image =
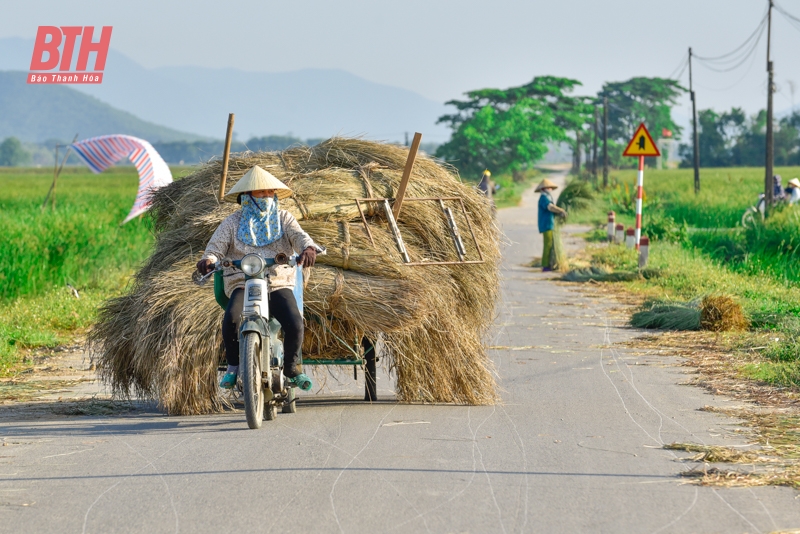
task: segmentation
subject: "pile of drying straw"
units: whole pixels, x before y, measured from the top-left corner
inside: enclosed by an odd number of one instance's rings
[[[295,194],[280,205],[294,214],[304,229],[328,251],[306,275],[305,302],[306,336],[303,353],[307,359],[353,357],[346,345],[356,346],[363,336],[382,339],[383,357],[397,375],[397,393],[400,401],[487,404],[497,401],[492,368],[482,341],[494,317],[498,294],[499,234],[485,198],[472,187],[462,184],[449,169],[422,154],[417,158],[405,197],[462,197],[486,263],[478,265],[404,266],[382,210],[374,203],[364,209],[375,243],[370,242],[353,199],[368,197],[394,198],[409,151],[402,147],[354,139],[335,138],[313,147],[299,147],[276,153],[243,153],[230,156],[228,189],[253,165],[260,165],[286,183]],[[194,265],[220,221],[240,207],[217,201],[221,162],[212,160],[188,176],[157,191],[151,211],[156,234],[155,251],[136,275],[129,293],[105,303],[88,340],[102,376],[119,396],[137,395],[155,398],[169,414],[196,414],[217,411],[224,405],[217,386],[217,365],[223,356],[220,327],[223,310],[216,304],[211,284],[201,288],[190,282]],[[458,260],[446,221],[437,202],[404,202],[398,223],[412,261],[447,261]],[[470,260],[478,257],[465,219],[451,202]]]

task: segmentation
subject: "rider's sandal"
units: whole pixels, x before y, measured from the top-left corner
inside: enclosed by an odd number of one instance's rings
[[[312,389],[313,385],[312,381],[305,373],[301,373],[296,376],[292,378],[289,378],[289,380],[303,391],[308,391]]]
[[[219,386],[224,389],[233,389],[236,383],[237,377],[237,373],[229,372],[223,376]]]

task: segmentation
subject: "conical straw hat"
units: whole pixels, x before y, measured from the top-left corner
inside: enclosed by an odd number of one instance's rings
[[[800,188],[800,180],[796,179],[798,178],[794,178],[790,180],[787,185],[790,185],[797,188]]]
[[[247,192],[259,190],[275,190],[279,199],[284,199],[290,197],[292,193],[291,189],[270,173],[258,166],[254,166],[243,176],[225,196],[224,199],[230,202],[237,202],[238,195]]]
[[[535,192],[541,192],[542,189],[547,188],[554,188],[554,189],[558,187],[555,183],[546,178],[544,179],[543,179],[541,183],[536,187]]]

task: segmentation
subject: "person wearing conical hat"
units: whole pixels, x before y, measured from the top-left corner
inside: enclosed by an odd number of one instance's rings
[[[292,214],[279,208],[279,201],[292,196],[291,189],[270,173],[258,166],[253,166],[234,186],[223,199],[227,201],[239,203],[241,208],[221,222],[209,241],[204,254],[196,266],[201,275],[213,271],[215,263],[225,258],[239,259],[253,252],[265,258],[273,258],[282,253],[289,256],[298,251],[298,264],[308,268],[314,265],[317,253],[322,251],[302,228]],[[276,265],[270,268],[269,311],[280,324],[284,334],[284,375],[305,390],[312,389],[311,379],[298,370],[304,333],[303,320],[293,293],[295,278],[294,266]],[[232,389],[236,382],[239,360],[238,322],[243,308],[245,279],[242,271],[231,268],[224,271],[225,294],[230,298],[223,318],[222,333],[228,367],[220,384],[221,388]]]
[[[800,181],[798,178],[794,178],[787,183],[785,193],[786,201],[791,205],[797,203],[800,198]]]
[[[536,187],[535,192],[541,193],[538,204],[538,228],[543,237],[544,244],[541,263],[542,262],[542,271],[552,271],[555,265],[554,240],[555,214],[566,218],[566,211],[556,205],[552,196],[552,191],[558,187],[555,183],[546,178]]]
[[[487,168],[483,173],[480,181],[478,185],[478,189],[485,195],[487,196],[490,201],[492,205],[493,211],[495,208],[495,203],[493,197],[494,193],[497,191],[498,187],[491,179],[491,173]]]

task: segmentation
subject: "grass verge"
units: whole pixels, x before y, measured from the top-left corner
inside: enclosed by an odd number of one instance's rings
[[[108,298],[119,294],[127,284],[130,276],[151,251],[153,242],[147,218],[135,219],[124,226],[120,225],[133,203],[138,186],[138,174],[133,167],[121,166],[96,175],[82,167],[65,169],[59,178],[55,208],[40,208],[52,182],[52,169],[0,169],[0,225],[3,229],[4,261],[0,262],[0,376],[11,376],[27,366],[26,360],[31,349],[70,343],[77,336],[82,335],[93,322],[98,305]],[[183,172],[175,168],[172,173],[177,176]]]

